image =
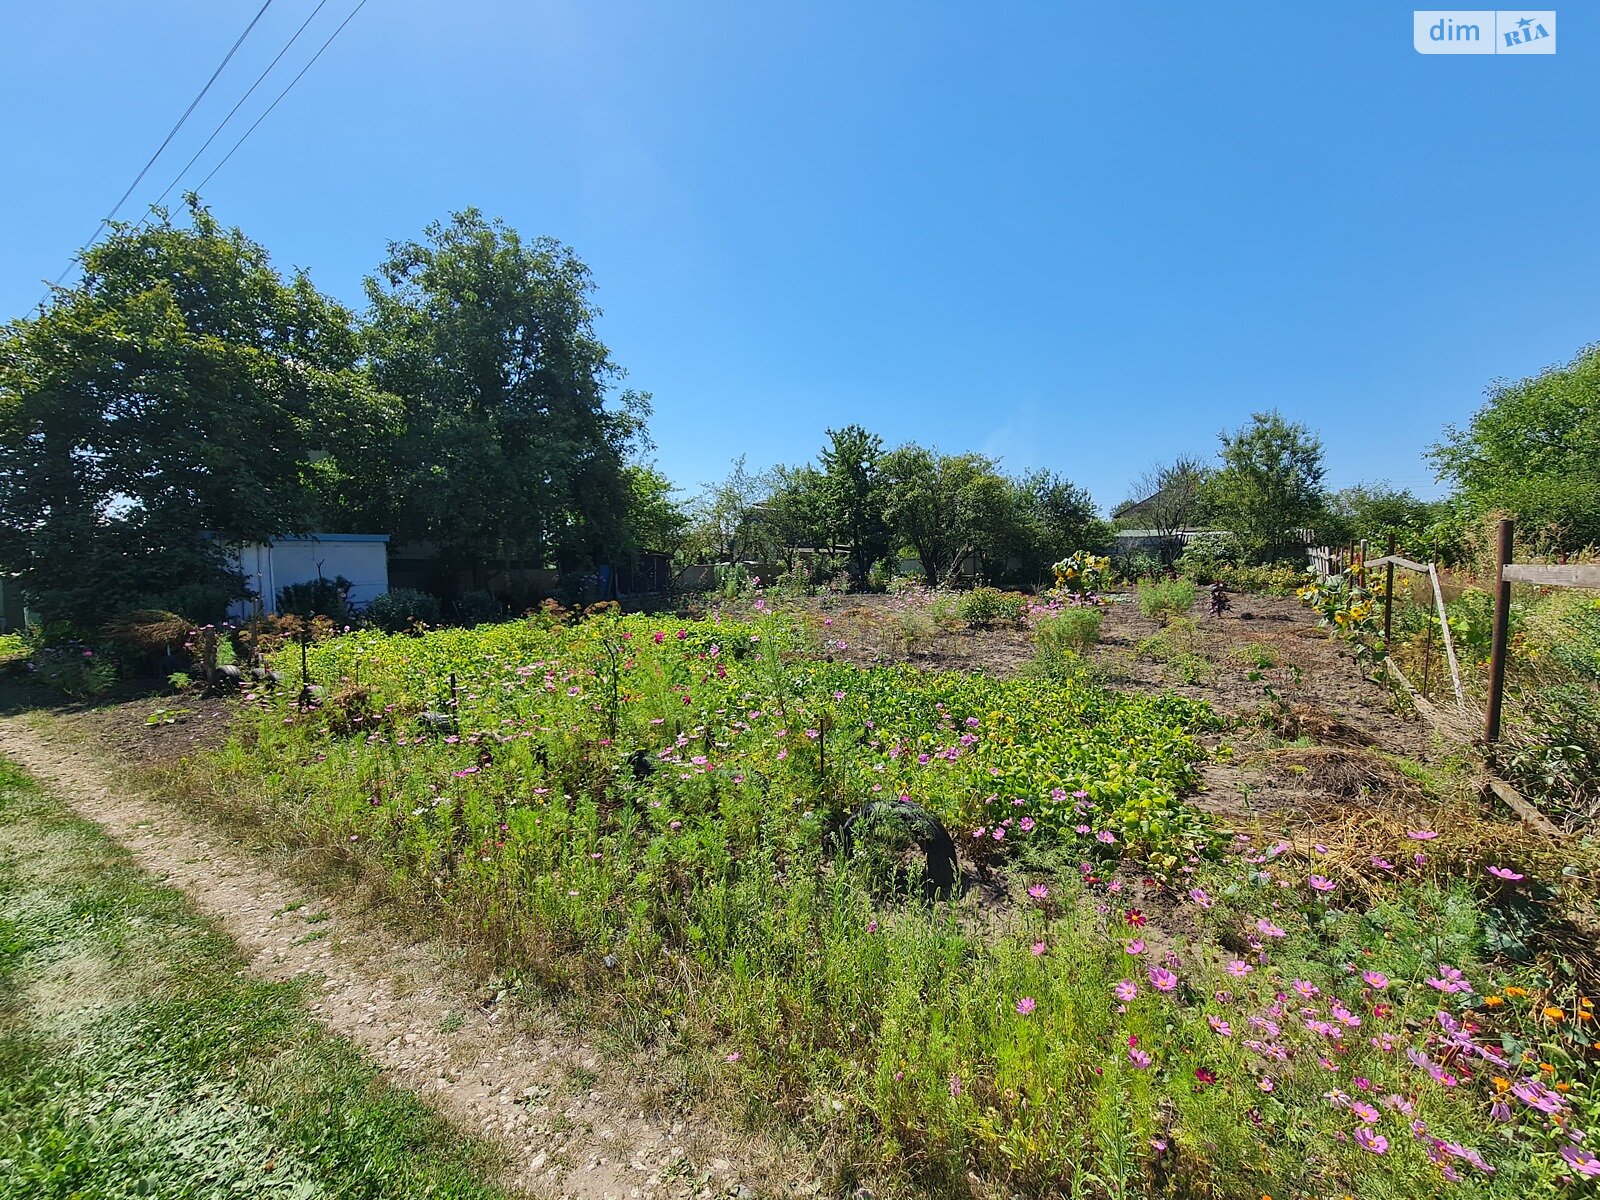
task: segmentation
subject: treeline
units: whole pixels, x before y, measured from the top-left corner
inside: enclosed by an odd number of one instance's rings
[[[241,579],[227,569],[226,547],[320,529],[377,531],[432,548],[443,572],[462,566],[532,561],[572,571],[622,555],[637,544],[659,484],[636,461],[644,442],[649,396],[620,388],[624,373],[595,334],[590,273],[571,250],[549,239],[529,240],[470,209],[427,228],[421,240],[396,242],[366,284],[368,309],[359,315],[318,291],[303,271],[283,276],[260,245],[221,225],[191,196],[185,222],[159,212],[138,226],[121,225],[86,255],[79,284],[56,289],[40,316],[12,321],[0,333],[0,568],[20,577],[32,605],[49,617],[88,623],[128,608],[170,609],[204,620],[244,593]]]
[[[192,195],[179,221],[159,210],[139,225],[119,225],[84,257],[81,282],[54,290],[41,312],[0,328],[0,568],[47,618],[90,624],[131,608],[169,609],[202,621],[243,595],[243,580],[228,569],[227,547],[316,530],[381,532],[432,555],[440,579],[515,566],[554,566],[569,580],[646,551],[669,552],[680,562],[818,563],[868,587],[909,557],[930,583],[969,569],[993,582],[1034,583],[1068,552],[1107,550],[1114,532],[1086,491],[1054,470],[1008,473],[993,458],[909,444],[893,447],[857,424],[830,431],[813,462],[752,471],[741,457],[726,478],[680,503],[672,483],[647,460],[650,396],[623,387],[624,373],[596,334],[592,278],[572,250],[548,238],[529,240],[470,208],[395,244],[366,281],[367,307],[358,313],[316,290],[305,272],[279,273],[260,244],[224,227]],[[1512,515],[1533,550],[1561,554],[1600,543],[1600,349],[1587,349],[1571,363],[1514,383],[1494,383],[1480,412],[1425,453],[1452,494],[1435,502],[1380,484],[1329,491],[1319,437],[1270,411],[1221,436],[1218,450],[1157,465],[1134,482],[1116,523],[1152,533],[1163,558],[1177,553],[1179,530],[1230,530],[1240,562],[1301,561],[1306,542],[1379,541],[1393,531],[1410,550],[1469,556],[1487,516]]]

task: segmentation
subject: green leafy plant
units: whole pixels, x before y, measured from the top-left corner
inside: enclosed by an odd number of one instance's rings
[[[1154,581],[1141,584],[1138,590],[1138,602],[1141,611],[1145,616],[1169,622],[1189,612],[1193,606],[1196,596],[1195,586],[1190,580],[1180,578]]]

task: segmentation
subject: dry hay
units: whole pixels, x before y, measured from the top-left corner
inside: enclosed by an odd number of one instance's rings
[[[1360,729],[1312,704],[1300,704],[1271,715],[1270,721],[1273,731],[1282,737],[1293,740],[1305,737],[1327,746],[1362,748],[1374,745],[1374,739]]]
[[[1411,807],[1421,806],[1427,798],[1419,784],[1383,758],[1357,748],[1333,746],[1291,747],[1264,752],[1260,760],[1268,774],[1278,780],[1293,783],[1308,794],[1340,802],[1355,800],[1379,801],[1388,806],[1397,803]]]

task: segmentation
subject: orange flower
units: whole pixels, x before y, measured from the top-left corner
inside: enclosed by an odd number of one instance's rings
[[[1539,1065],[1540,1070],[1547,1073],[1553,1073],[1555,1069],[1552,1064],[1545,1062],[1541,1062]]]
[[[1553,1086],[1556,1091],[1564,1094],[1570,1092],[1572,1084],[1564,1081],[1557,1081]]]
[[[1565,1014],[1563,1009],[1553,1006],[1546,1006],[1543,1010],[1543,1016],[1547,1019],[1553,1022],[1558,1022],[1565,1019]]]
[[[1496,1091],[1501,1094],[1509,1091],[1512,1085],[1507,1078],[1495,1076],[1492,1081]]]
[[[1507,996],[1516,997],[1523,997],[1528,994],[1527,990],[1523,988],[1515,986],[1508,986],[1503,990]]]
[[[1505,1002],[1503,997],[1496,995],[1492,995],[1484,998],[1484,1004],[1488,1007],[1496,1007],[1503,1006]]]

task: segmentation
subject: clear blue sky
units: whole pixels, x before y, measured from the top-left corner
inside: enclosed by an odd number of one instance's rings
[[[810,458],[828,426],[857,420],[886,437],[998,454],[1008,468],[1061,468],[1109,507],[1152,459],[1215,450],[1217,431],[1273,406],[1323,434],[1333,486],[1383,478],[1433,494],[1422,448],[1473,412],[1489,379],[1533,373],[1600,336],[1600,5],[1560,7],[1556,56],[1419,56],[1412,47],[1412,8],[1390,3],[863,3],[665,3],[373,0],[204,191],[212,209],[353,306],[386,245],[467,204],[575,246],[600,283],[601,333],[636,387],[654,392],[659,465],[686,487],[720,475],[739,452],[756,465]],[[258,7],[256,0],[84,0],[7,7],[0,67],[7,186],[0,190],[0,317],[24,314],[116,199]],[[316,2],[277,0],[126,211],[150,202]],[[355,2],[332,0],[286,62],[301,63]],[[245,105],[240,130],[289,79],[283,72]],[[196,181],[236,135],[226,131],[196,171]]]

